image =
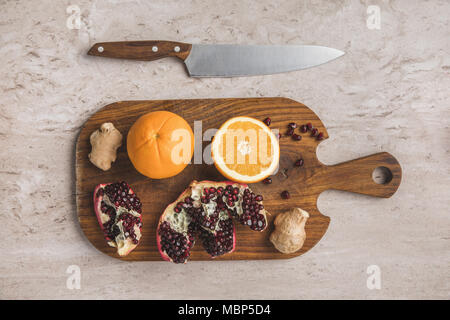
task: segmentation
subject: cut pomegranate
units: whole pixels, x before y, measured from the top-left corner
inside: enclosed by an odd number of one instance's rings
[[[266,212],[262,203],[262,196],[254,194],[247,185],[230,182],[193,181],[189,186],[177,199],[166,208],[160,218],[157,230],[157,245],[163,260],[179,263],[186,263],[190,255],[190,251],[194,244],[196,235],[198,235],[205,249],[212,258],[235,251],[235,229],[232,218],[233,216],[242,223],[249,226],[253,230],[262,231],[267,227]]]
[[[142,220],[141,216],[142,210],[142,206],[140,201],[129,185],[125,182],[117,182],[113,183],[101,184],[96,187],[94,191],[94,209],[100,226],[109,245],[117,248],[117,251],[120,256],[125,256],[133,250],[138,244],[141,238]]]

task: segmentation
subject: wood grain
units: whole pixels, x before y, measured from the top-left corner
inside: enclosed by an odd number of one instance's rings
[[[219,128],[222,123],[233,116],[251,116],[262,120],[269,115],[272,120],[271,128],[284,133],[289,122],[295,122],[299,124],[310,122],[324,134],[324,139],[329,138],[326,129],[318,117],[305,105],[287,98],[247,98],[245,99],[216,99],[137,101],[118,102],[106,106],[91,117],[82,128],[76,144],[76,194],[78,214],[80,225],[87,238],[101,252],[117,258],[114,248],[109,247],[103,237],[93,209],[92,192],[97,184],[125,180],[130,184],[143,203],[143,236],[140,244],[132,253],[120,259],[133,261],[152,260],[161,260],[156,244],[156,226],[160,215],[168,204],[175,200],[180,193],[188,186],[191,180],[225,180],[212,164],[191,164],[177,176],[161,180],[152,180],[141,175],[134,169],[126,153],[126,140],[118,151],[118,157],[111,170],[104,172],[92,165],[87,158],[90,151],[89,135],[104,122],[111,121],[125,137],[132,124],[142,115],[150,111],[167,110],[182,116],[194,129],[194,121],[202,121],[202,131],[213,128]],[[283,259],[298,256],[310,250],[324,235],[331,219],[321,214],[317,209],[316,202],[320,193],[328,189],[335,189],[359,193],[379,197],[391,197],[399,186],[401,179],[401,168],[397,160],[389,153],[380,153],[332,166],[326,166],[317,159],[316,150],[319,141],[305,133],[301,141],[293,141],[289,136],[282,137],[280,141],[281,156],[279,170],[272,178],[274,183],[268,186],[261,183],[252,184],[251,189],[264,196],[264,204],[269,213],[269,227],[263,232],[257,232],[237,223],[237,244],[235,252],[219,257],[213,260],[276,259]],[[308,211],[311,215],[306,225],[307,238],[301,250],[292,254],[282,254],[275,250],[269,240],[269,236],[272,231],[272,221],[276,215],[294,206],[300,207]],[[372,179],[372,171],[379,166],[387,167],[392,174],[392,179],[384,184],[377,184]],[[198,242],[192,250],[191,260],[211,260]],[[304,159],[304,166],[299,168],[293,166],[294,161],[301,157]],[[280,193],[284,190],[288,190],[292,197],[288,200],[281,199]],[[211,141],[196,142],[205,149]]]
[[[191,44],[169,41],[160,41],[157,40],[153,41],[133,41],[111,42],[107,42],[97,43],[92,46],[88,52],[89,55],[112,58],[129,59],[146,61],[150,61],[168,57],[176,57],[184,61],[189,54],[192,47]]]

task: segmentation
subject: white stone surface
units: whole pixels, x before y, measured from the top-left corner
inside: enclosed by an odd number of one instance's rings
[[[159,299],[184,298],[280,298],[296,299],[315,298],[410,299],[449,298],[450,242],[450,50],[450,1],[299,1],[209,1],[205,0],[99,1],[14,1],[0,0],[0,180],[0,225],[0,299],[58,298],[69,299],[148,298]],[[110,258],[96,251],[84,237],[77,223],[74,195],[74,142],[83,122],[101,107],[116,100],[184,98],[250,97],[284,96],[303,102],[314,110],[327,126],[331,138],[319,145],[319,158],[328,165],[381,151],[389,151],[397,157],[403,167],[403,181],[397,193],[391,199],[379,199],[339,192],[326,192],[319,198],[319,209],[333,219],[328,232],[319,244],[306,255],[287,261],[192,262],[184,266],[155,262],[129,263]],[[258,77],[225,79],[195,79],[187,77],[183,65],[172,58],[148,63],[88,57],[85,52],[97,41],[163,39],[197,43],[306,44],[325,45],[347,51],[345,56],[331,63],[304,71]],[[381,290],[369,290],[366,285],[368,265],[379,265],[381,272]],[[68,265],[78,265],[81,269],[81,290],[71,290],[66,287]],[[370,30],[366,25],[368,5],[378,5],[381,13],[380,30]],[[77,5],[81,12],[80,30],[71,30],[66,25],[70,14],[65,11],[69,5]]]

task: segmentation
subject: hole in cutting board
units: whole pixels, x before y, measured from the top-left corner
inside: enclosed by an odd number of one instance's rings
[[[392,180],[393,176],[391,170],[386,167],[382,166],[375,168],[372,174],[372,179],[378,184],[386,184],[390,182]]]

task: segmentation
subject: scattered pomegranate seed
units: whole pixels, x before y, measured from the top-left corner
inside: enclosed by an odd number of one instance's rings
[[[297,128],[297,124],[292,122],[288,124],[288,128],[289,127],[293,129]]]
[[[292,137],[293,140],[300,141],[302,138],[303,137],[297,134],[293,134]]]
[[[278,138],[279,140],[282,136],[282,134],[280,133],[278,133]]]
[[[286,190],[281,193],[281,197],[284,199],[289,199],[290,197],[290,195],[288,191]]]
[[[318,133],[318,129],[317,128],[313,128],[311,132],[311,136],[315,137],[315,135],[316,137]]]
[[[271,119],[268,117],[264,119],[263,122],[268,126],[270,126],[271,122]]]
[[[322,140],[323,138],[323,134],[324,133],[320,132],[317,137],[317,140]]]
[[[292,136],[294,133],[294,129],[290,128],[289,127],[286,133],[287,136]]]
[[[303,166],[304,162],[304,161],[303,159],[299,159],[293,164],[297,167],[299,167]]]
[[[300,130],[302,133],[306,133],[308,129],[306,125],[302,125],[300,128]]]
[[[312,123],[307,123],[306,125],[308,130],[312,130],[313,126],[312,127]]]
[[[265,184],[271,184],[272,183],[272,179],[269,177],[267,178],[266,178],[263,180],[261,181]]]

